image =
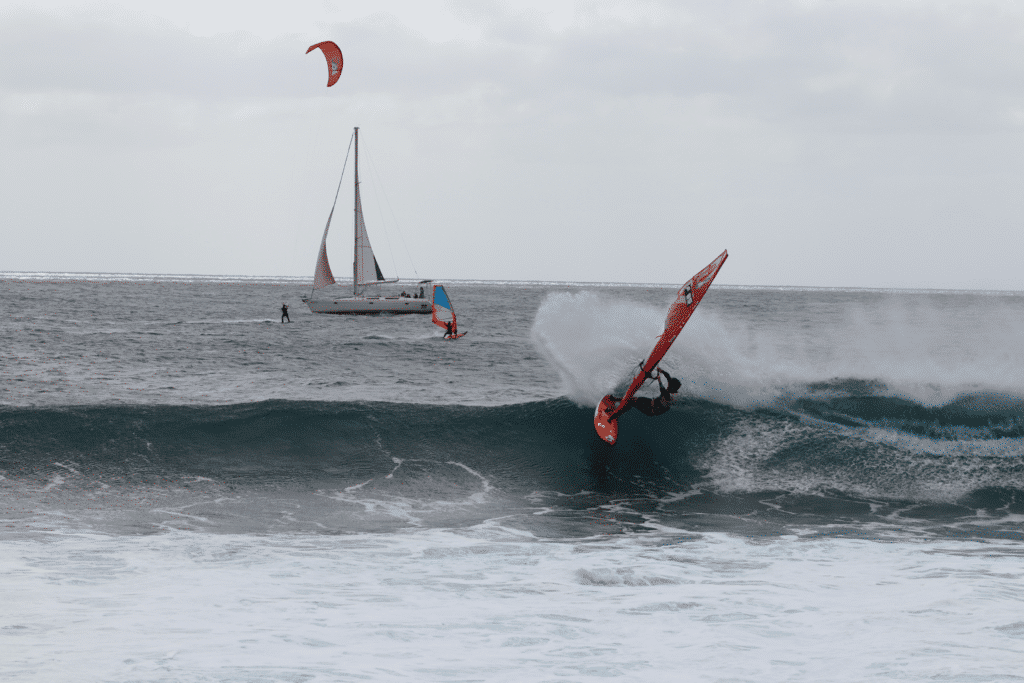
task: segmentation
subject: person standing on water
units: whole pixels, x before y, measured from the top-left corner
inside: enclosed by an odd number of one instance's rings
[[[282,304],[281,313],[282,313],[281,320],[282,324],[287,320],[290,324],[290,318],[288,314],[288,308],[287,304]]]

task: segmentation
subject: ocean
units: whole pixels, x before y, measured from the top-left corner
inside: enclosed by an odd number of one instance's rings
[[[921,681],[1024,681],[1024,293],[731,287],[714,285],[661,365],[684,382],[672,411],[660,417],[626,413],[614,448],[593,433],[593,407],[606,392],[622,389],[659,334],[675,287],[602,283],[445,282],[466,338],[448,342],[426,316],[358,317],[314,315],[301,303],[309,279],[6,273],[0,279],[0,675],[3,681]],[[289,304],[291,324],[280,323],[281,304]]]

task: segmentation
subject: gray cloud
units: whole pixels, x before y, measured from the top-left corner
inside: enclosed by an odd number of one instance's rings
[[[347,55],[341,88],[352,94],[385,92],[425,98],[487,86],[516,102],[568,91],[583,91],[606,96],[716,97],[751,115],[789,121],[795,116],[845,127],[889,127],[919,122],[948,127],[1011,125],[1006,112],[1024,107],[1024,13],[1004,3],[833,3],[692,2],[665,4],[658,21],[589,25],[554,33],[528,15],[478,10],[471,16],[485,27],[485,41],[433,43],[384,13],[327,30]],[[10,91],[64,90],[132,94],[156,92],[199,98],[309,97],[309,84],[327,80],[317,55],[304,55],[305,40],[295,36],[263,41],[242,33],[201,39],[173,26],[130,16],[118,23],[81,16],[58,17],[21,11],[0,22],[0,87]]]
[[[96,223],[94,259],[111,251],[103,233],[133,234],[122,214],[136,222],[161,195],[182,198],[160,220],[211,245],[202,257],[168,247],[144,269],[306,273],[318,237],[348,125],[363,124],[400,195],[396,212],[425,233],[450,236],[447,249],[434,251],[429,239],[411,246],[445,276],[601,279],[674,279],[672,272],[653,271],[633,246],[640,240],[669,252],[732,250],[728,283],[950,286],[949,272],[966,286],[1024,286],[1006,250],[994,256],[983,244],[1010,241],[1021,227],[1024,138],[1024,14],[1013,5],[993,2],[905,3],[835,3],[689,2],[647,4],[629,21],[590,17],[567,30],[553,31],[535,15],[506,11],[498,4],[465,3],[462,16],[480,27],[483,40],[432,42],[386,13],[328,27],[322,36],[339,42],[347,62],[340,83],[328,91],[322,56],[304,53],[310,39],[292,35],[264,41],[242,33],[203,38],[143,17],[52,16],[22,11],[0,17],[0,140],[8,159],[4,177],[20,193],[0,198],[0,216],[28,224]],[[78,203],[100,196],[125,204],[114,213],[97,201],[87,218],[71,202],[40,215],[27,200],[42,184],[83,185]],[[258,230],[270,240],[295,226],[306,226],[290,262],[257,253],[258,241],[237,239]],[[9,250],[0,268],[46,268],[39,245],[26,237],[21,252]],[[29,174],[13,164],[42,156],[53,162]],[[159,175],[129,174],[159,159]],[[254,205],[243,222],[232,223],[237,207]],[[528,251],[535,240],[545,241],[543,257]],[[316,165],[303,160],[324,147]]]

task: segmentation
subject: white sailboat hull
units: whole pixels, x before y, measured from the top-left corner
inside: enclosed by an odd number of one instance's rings
[[[303,302],[307,304],[313,313],[350,315],[369,314],[431,314],[431,302],[429,298],[391,297],[345,297],[343,298],[319,298],[315,299],[303,298]]]

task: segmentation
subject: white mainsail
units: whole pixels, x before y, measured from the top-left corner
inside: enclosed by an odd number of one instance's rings
[[[361,294],[366,284],[386,281],[374,256],[367,233],[362,211],[358,175],[358,127],[355,131],[355,190],[354,209],[355,213],[354,224],[355,241],[354,252],[354,295]]]

